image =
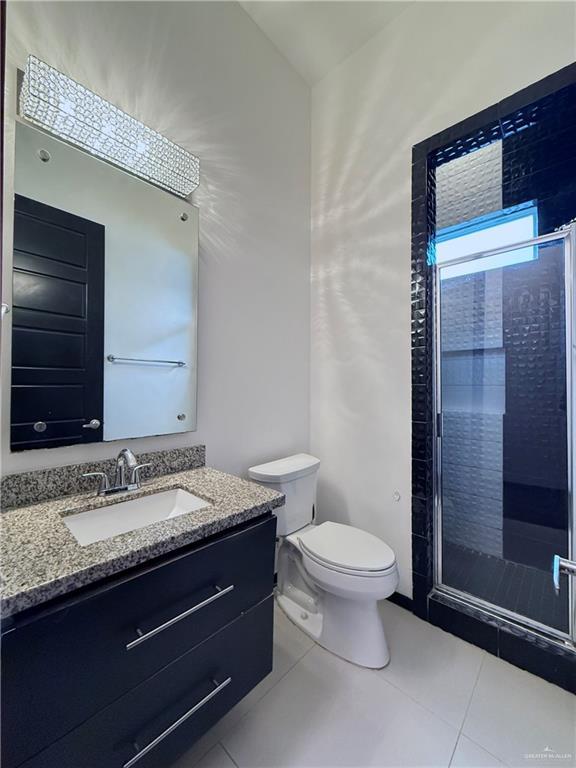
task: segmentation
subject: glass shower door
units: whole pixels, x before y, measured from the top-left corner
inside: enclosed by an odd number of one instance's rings
[[[436,319],[437,481],[437,584],[447,590],[504,615],[561,636],[571,635],[570,587],[567,576],[562,576],[559,593],[553,588],[552,569],[553,555],[572,556],[571,463],[571,367],[570,362],[572,305],[570,239],[567,232],[539,238],[514,246],[461,258],[437,265]]]

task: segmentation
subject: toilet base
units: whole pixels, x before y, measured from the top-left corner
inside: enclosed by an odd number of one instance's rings
[[[277,597],[278,605],[292,622],[306,634],[327,650],[344,659],[359,666],[377,669],[383,668],[389,663],[390,655],[377,602],[373,600],[352,600],[327,593],[321,596],[320,610],[315,613],[308,612],[288,597],[279,593]]]

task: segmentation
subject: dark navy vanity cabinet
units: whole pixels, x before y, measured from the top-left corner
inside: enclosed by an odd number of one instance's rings
[[[167,766],[267,675],[272,669],[273,583],[276,518],[269,515],[87,589],[15,618],[2,634],[2,768],[119,768]]]

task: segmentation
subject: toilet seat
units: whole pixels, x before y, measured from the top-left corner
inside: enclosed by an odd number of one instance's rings
[[[297,532],[294,536],[304,557],[327,569],[352,576],[365,577],[380,577],[396,568],[396,561],[394,552],[384,541],[369,533],[351,526],[332,522],[326,522],[316,526],[310,526],[301,532]]]

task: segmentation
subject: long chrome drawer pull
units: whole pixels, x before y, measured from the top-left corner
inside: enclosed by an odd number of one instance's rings
[[[219,685],[216,680],[212,681],[216,687],[206,696],[185,713],[154,739],[123,765],[123,768],[130,768],[144,756],[154,748],[196,712],[206,704],[232,682],[232,678],[229,677],[221,683]]]
[[[146,633],[142,633],[139,629],[136,630],[138,637],[127,644],[126,649],[128,651],[170,627],[197,611],[205,607],[220,598],[229,593],[235,588],[233,584],[223,589],[216,586],[216,590],[215,594],[187,610]]]

